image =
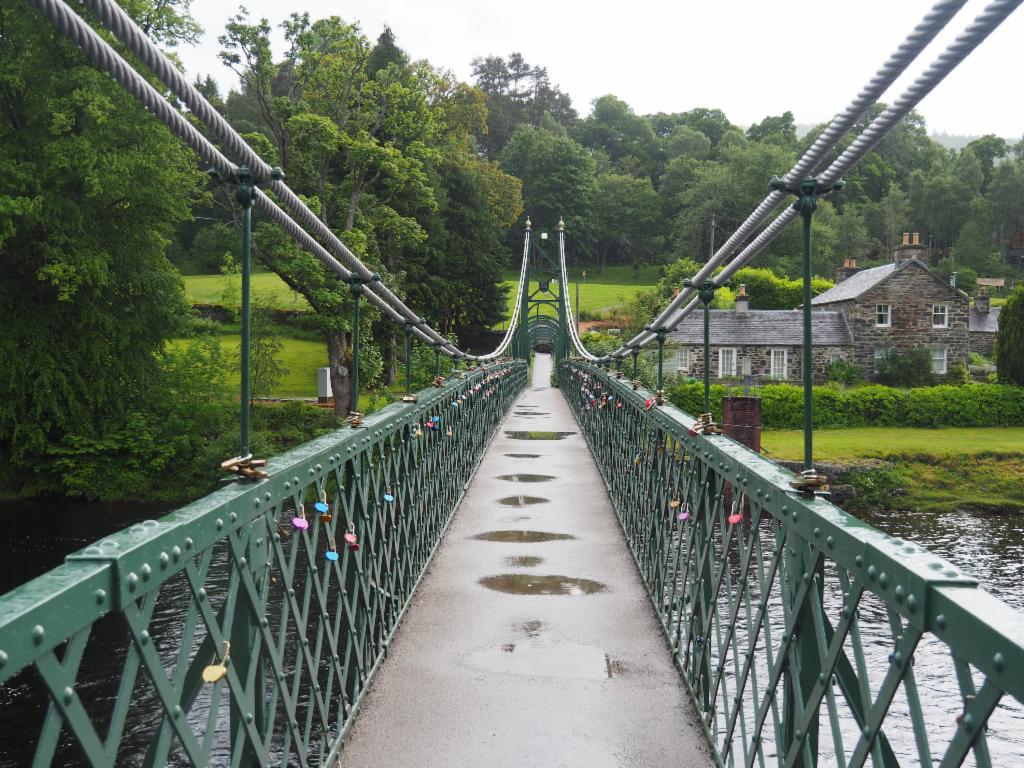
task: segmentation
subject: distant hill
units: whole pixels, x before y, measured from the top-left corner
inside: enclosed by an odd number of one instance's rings
[[[931,132],[930,138],[943,147],[947,149],[959,151],[971,142],[982,137],[979,135],[966,135],[950,134],[942,132]],[[796,127],[797,136],[803,137],[818,126],[814,124],[804,124],[798,123]],[[1006,138],[1007,142],[1012,145],[1016,143],[1020,139],[1014,138]]]

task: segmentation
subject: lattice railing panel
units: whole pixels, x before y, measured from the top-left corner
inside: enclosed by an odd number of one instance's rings
[[[524,363],[503,363],[419,393],[419,403],[390,406],[366,419],[364,427],[337,431],[271,460],[266,481],[232,485],[158,520],[139,524],[69,557],[66,564],[0,598],[0,706],[35,706],[39,732],[25,735],[25,743],[0,746],[0,761],[37,765],[332,765],[369,683],[495,429],[527,381]],[[121,676],[111,680],[111,657]]]
[[[730,766],[801,766],[1012,765],[1024,752],[1024,745],[1012,730],[1024,724],[1024,617],[980,590],[972,578],[913,543],[886,536],[820,498],[803,496],[789,486],[790,474],[726,437],[696,434],[694,420],[671,406],[655,406],[654,396],[591,365],[569,360],[559,367],[560,384],[597,461],[628,542],[718,762]],[[992,750],[994,738],[1005,740]]]

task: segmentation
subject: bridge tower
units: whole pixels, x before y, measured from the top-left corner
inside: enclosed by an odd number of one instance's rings
[[[548,230],[543,229],[533,230],[529,217],[525,225],[530,236],[527,257],[526,275],[523,283],[516,345],[516,358],[529,359],[535,345],[542,343],[549,344],[558,361],[564,358],[569,354],[566,301],[566,286],[561,284],[561,268],[558,242],[552,239]],[[558,223],[559,236],[564,230],[564,222],[560,219]],[[537,281],[536,288],[530,288],[533,280]]]

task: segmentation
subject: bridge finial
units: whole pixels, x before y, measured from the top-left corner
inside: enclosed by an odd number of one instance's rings
[[[526,229],[526,230],[530,231],[532,227],[532,223],[529,217],[530,216],[528,216],[525,223]]]
[[[558,230],[560,231],[564,231],[565,227],[564,220],[561,216],[558,222]]]

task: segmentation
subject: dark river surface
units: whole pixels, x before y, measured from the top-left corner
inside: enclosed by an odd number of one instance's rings
[[[45,502],[0,501],[0,594],[62,563],[64,556],[118,530],[169,511],[170,505],[122,504],[92,504],[64,501]],[[1024,516],[951,512],[943,514],[894,513],[864,516],[866,521],[892,535],[918,542],[977,577],[984,588],[1017,610],[1024,610]],[[46,707],[39,685],[21,673],[0,690],[0,768],[29,766]],[[925,638],[915,658],[915,671],[937,761],[956,725],[955,718],[960,710],[959,690],[948,655],[941,643]],[[92,688],[95,711],[109,710],[127,647],[123,629],[98,626],[89,644],[79,681],[81,688]],[[989,740],[994,765],[1024,766],[1024,708],[1005,700],[993,717]],[[883,675],[892,641],[881,607],[862,605],[862,635],[874,690]],[[885,729],[896,753],[909,764],[918,764],[914,738],[905,704],[897,697]],[[139,712],[130,717],[117,765],[141,765],[153,720]],[[179,632],[180,615],[176,610],[162,614],[159,605],[151,628],[156,636],[174,637]],[[170,605],[187,603],[187,585],[181,580],[165,586]],[[54,765],[79,765],[76,751],[60,749]],[[226,763],[225,745],[215,745],[211,758],[212,765]],[[205,720],[201,697],[189,720]],[[823,743],[822,766],[836,764]],[[139,696],[149,687],[142,672],[135,695]],[[855,738],[852,727],[846,740],[847,755]],[[141,695],[137,709],[145,709],[147,696]],[[105,723],[100,729],[101,738],[106,735]]]

